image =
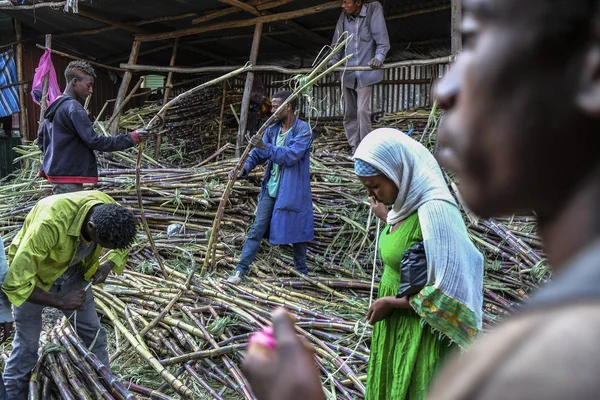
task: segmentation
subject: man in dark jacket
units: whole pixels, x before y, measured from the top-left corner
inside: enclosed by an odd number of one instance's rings
[[[93,93],[94,79],[96,75],[94,70],[88,63],[80,61],[73,61],[66,67],[65,74],[67,85],[64,94],[52,103],[44,115],[45,119],[40,128],[38,139],[38,146],[45,155],[39,175],[53,184],[53,193],[58,194],[83,190],[83,184],[97,184],[98,178],[97,163],[94,150],[109,152],[122,150],[132,147],[145,139],[147,135],[147,131],[139,130],[126,134],[110,137],[98,135],[94,130],[87,113],[83,107],[86,97]]]
[[[278,245],[293,244],[294,265],[297,270],[305,274],[307,273],[306,259],[307,243],[314,238],[314,226],[312,206],[312,196],[310,186],[310,149],[312,142],[312,133],[309,124],[296,118],[294,112],[295,106],[293,102],[282,107],[282,103],[292,94],[288,90],[273,94],[272,107],[276,114],[276,122],[267,129],[262,137],[255,135],[250,142],[256,147],[250,154],[240,177],[245,177],[258,165],[268,161],[256,213],[256,218],[244,244],[241,257],[235,272],[227,281],[233,283],[239,283],[248,272],[261,242],[266,233],[270,232],[270,243]]]

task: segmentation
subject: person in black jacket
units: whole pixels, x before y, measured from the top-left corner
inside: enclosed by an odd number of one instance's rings
[[[79,61],[73,61],[66,67],[65,74],[67,85],[63,95],[56,100],[49,106],[44,115],[45,119],[40,128],[38,136],[38,147],[42,150],[44,157],[39,175],[53,184],[53,194],[59,194],[83,190],[83,184],[97,184],[98,180],[97,160],[93,150],[108,152],[123,150],[132,147],[147,138],[148,131],[139,130],[126,134],[122,134],[112,137],[98,135],[94,130],[87,113],[83,107],[86,97],[93,93],[94,79],[96,75],[94,70],[87,62]]]

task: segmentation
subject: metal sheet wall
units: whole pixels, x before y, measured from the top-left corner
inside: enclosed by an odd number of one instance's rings
[[[372,113],[391,113],[409,109],[429,107],[433,104],[433,100],[431,91],[433,83],[444,75],[450,64],[433,64],[429,65],[400,67],[385,70],[383,81],[373,87]],[[313,117],[338,119],[343,117],[343,103],[339,75],[331,74],[313,88],[311,105],[304,98],[301,102],[300,109],[302,114]],[[277,91],[289,89],[292,76],[276,73],[261,73],[260,77],[269,96]],[[245,81],[245,74],[234,78],[229,82],[231,87],[243,89]],[[192,86],[204,82],[210,78],[204,77],[188,84]]]

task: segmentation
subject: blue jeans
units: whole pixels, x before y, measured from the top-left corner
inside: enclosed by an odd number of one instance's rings
[[[259,201],[257,208],[255,220],[248,234],[242,249],[242,255],[236,269],[243,274],[247,274],[250,269],[250,265],[253,261],[255,257],[261,242],[270,225],[276,199],[265,193]],[[306,264],[307,242],[293,244],[294,267],[303,274],[307,274],[308,270]]]

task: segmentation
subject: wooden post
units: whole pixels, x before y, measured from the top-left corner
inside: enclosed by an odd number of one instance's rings
[[[242,100],[240,118],[240,122],[236,145],[236,157],[240,156],[243,149],[243,141],[246,131],[248,117],[248,113],[254,78],[254,72],[248,72]],[[262,23],[258,23],[255,27],[254,35],[251,48],[250,59],[250,65],[256,65],[263,25]]]
[[[114,114],[120,114],[124,108],[142,84],[144,81],[144,77],[140,77],[140,78],[134,87],[131,91],[121,103],[118,107],[115,108],[115,112],[111,118],[108,123],[108,126],[111,126],[115,121],[116,115]]]
[[[127,93],[128,88],[132,78],[132,74],[131,71],[126,71],[124,74],[123,79],[118,92],[117,97],[114,108],[113,116],[111,117],[114,121],[110,128],[111,133],[114,137],[118,132],[119,118],[120,114],[119,107],[123,101]],[[128,62],[132,64],[136,64],[139,53],[141,42],[134,39]]]
[[[44,115],[47,108],[47,98],[49,83],[49,72],[44,76],[42,94],[40,102],[40,114],[38,130],[41,126],[44,120]],[[52,34],[45,34],[45,47],[49,49],[51,48]]]
[[[15,32],[17,44],[16,59],[17,74],[18,82],[24,82],[23,65],[23,46],[22,27],[21,22],[15,19],[14,21],[15,25]],[[29,139],[28,124],[26,102],[26,95],[25,84],[21,84],[19,87],[19,96],[20,118],[19,129],[21,138]]]
[[[173,72],[168,72],[167,79],[165,84],[165,88],[163,100],[163,105],[167,103],[169,98],[172,87],[173,76]],[[174,44],[169,66],[173,67],[175,64],[178,49],[179,39],[180,38],[176,38]],[[158,158],[160,152],[160,148],[162,143],[162,135],[163,131],[158,133],[157,138],[155,149],[155,158]]]
[[[462,37],[461,33],[462,13],[461,0],[452,0],[451,3],[451,54],[454,55],[458,54],[462,49]]]
[[[223,81],[222,100],[222,101],[219,120],[219,126],[217,144],[217,149],[221,149],[221,140],[223,128],[223,121],[226,102],[227,88],[227,81]]]

